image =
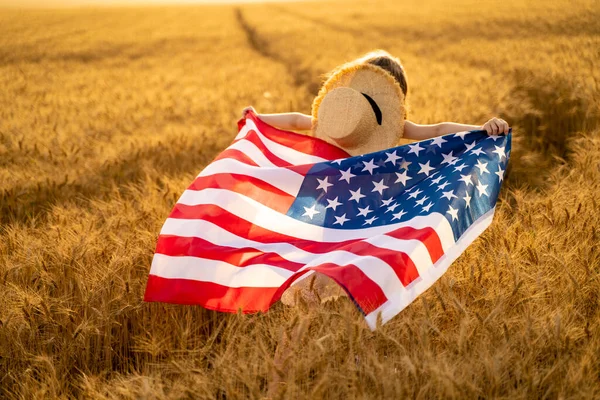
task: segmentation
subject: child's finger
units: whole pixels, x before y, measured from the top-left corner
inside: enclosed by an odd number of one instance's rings
[[[498,135],[502,133],[503,132],[503,128],[502,121],[499,119],[497,119],[496,122],[497,129],[497,133]]]
[[[496,120],[492,120],[492,124],[491,122],[492,128],[492,132],[495,136],[498,132],[498,127],[499,129],[498,122]]]
[[[249,107],[245,107],[242,111],[242,112],[243,117],[246,117],[249,112],[254,110],[252,106],[247,106]]]
[[[503,132],[504,128],[503,125],[504,121],[502,119],[498,118],[497,117],[496,122],[498,129],[498,134],[504,133]]]

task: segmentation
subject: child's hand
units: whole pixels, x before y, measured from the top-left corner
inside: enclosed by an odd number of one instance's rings
[[[486,130],[488,135],[507,134],[509,131],[509,126],[507,122],[502,119],[498,118],[492,118],[484,124],[480,129]]]
[[[249,112],[253,112],[254,114],[258,114],[255,109],[251,106],[247,106],[249,107],[244,108],[242,112],[242,118],[246,118],[246,117]]]

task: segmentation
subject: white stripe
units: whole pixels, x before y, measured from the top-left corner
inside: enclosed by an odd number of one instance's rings
[[[255,144],[250,141],[244,139],[235,142],[227,148],[237,150],[243,153],[253,161],[259,166],[264,167],[278,167],[270,161]]]
[[[208,221],[196,220],[196,234],[192,237],[197,237],[208,241],[216,245],[237,248],[252,248],[267,253],[274,253],[289,261],[306,265],[298,271],[304,270],[309,267],[331,262],[341,265],[354,264],[373,280],[383,287],[385,295],[393,295],[395,290],[404,290],[399,287],[400,282],[392,267],[380,259],[373,256],[360,256],[353,253],[349,250],[337,250],[322,254],[312,253],[285,242],[271,243],[256,242],[236,235],[219,226]],[[400,251],[404,251],[409,254],[415,254],[419,257],[412,259],[420,273],[433,264],[425,246],[419,240],[408,240],[404,241],[387,236],[380,236],[365,240],[379,247]],[[241,268],[254,268],[253,264]]]
[[[381,235],[365,239],[364,241],[380,248],[388,249],[397,252],[405,253],[412,261],[417,269],[419,276],[423,274],[427,268],[431,267],[433,263],[431,256],[426,246],[420,241],[416,239],[397,239],[389,236]]]
[[[288,169],[277,167],[273,168],[252,166],[234,159],[227,158],[216,161],[208,165],[198,176],[207,176],[226,173],[247,175],[264,181],[293,196],[297,195],[304,179],[302,175]],[[185,191],[182,197],[186,195]],[[197,193],[196,191],[191,191]]]
[[[409,305],[414,299],[425,291],[432,285],[446,272],[449,267],[466,249],[469,245],[488,228],[494,217],[495,207],[490,210],[481,216],[472,224],[469,227],[457,241],[453,247],[449,248],[441,258],[418,279],[405,288],[405,291],[388,298],[388,301],[366,316],[367,323],[372,330],[376,330],[378,313],[381,313],[382,324],[388,321]]]
[[[418,216],[407,221],[388,225],[358,229],[341,229],[327,228],[303,222],[273,210],[246,196],[229,190],[208,188],[200,191],[192,191],[186,190],[178,201],[179,204],[192,205],[210,205],[214,204],[245,220],[274,232],[302,239],[324,242],[339,242],[348,240],[368,238],[386,233],[402,227],[410,227],[419,229],[431,227],[436,231],[441,241],[444,252],[454,244],[454,239],[452,229],[446,218],[441,213],[434,213],[424,216]],[[196,220],[172,219],[168,218],[161,233],[185,236],[194,236]]]
[[[365,275],[379,286],[388,299],[399,293],[405,292],[406,290],[393,270],[389,265],[378,258],[373,256],[358,256],[347,251],[334,251],[329,253],[321,255],[303,267],[298,272],[308,268],[320,265],[324,263],[332,263],[340,266],[353,265],[360,269]]]
[[[234,139],[234,141],[242,138],[245,137],[250,130],[250,126],[247,123],[248,120],[246,120],[246,124],[242,127]]]
[[[267,253],[274,253],[289,261],[304,264],[310,263],[314,259],[322,255],[306,251],[286,242],[268,243],[264,243],[255,241],[235,235],[224,228],[211,222],[203,220],[194,220],[194,232],[188,231],[188,233],[193,233],[193,235],[185,237],[196,237],[210,242],[216,245],[237,248],[252,248]],[[380,248],[406,253],[412,260],[420,274],[433,264],[429,253],[426,247],[421,241],[413,239],[403,240],[383,235],[372,237],[364,240],[364,242],[369,243]],[[164,233],[164,229],[160,234],[173,235],[174,233]],[[172,219],[172,223],[179,221],[187,221]]]
[[[251,130],[255,131],[261,141],[269,151],[278,157],[292,165],[302,165],[328,161],[328,160],[320,157],[301,152],[278,143],[267,138],[260,132],[253,121],[247,118],[245,127],[246,129],[244,136]]]
[[[252,264],[240,267],[225,262],[190,256],[169,256],[156,253],[153,261],[150,274],[170,279],[177,278],[212,282],[231,287],[277,287],[284,283],[294,272],[266,264]],[[345,250],[337,250],[322,254],[316,254],[305,251],[287,243],[265,244],[249,241],[221,230],[217,234],[219,240],[225,238],[224,245],[232,247],[254,247],[265,252],[273,252],[291,261],[305,264],[297,273],[322,264],[329,263],[341,266],[354,265],[379,286],[388,298],[406,290],[392,268],[382,260],[374,256],[360,256]],[[205,229],[218,229],[215,225],[206,222]]]
[[[293,271],[265,264],[255,264],[239,267],[225,262],[197,257],[183,256],[169,256],[155,253],[149,274],[170,279],[183,279],[207,282],[211,282],[230,287],[280,287],[290,276],[295,275]],[[354,265],[379,286],[387,298],[391,297],[406,290],[392,269],[384,261],[372,256],[359,256],[346,251],[335,251],[327,254],[317,255],[308,263],[297,271],[296,275],[309,268],[329,263],[341,266]]]
[[[171,279],[185,279],[216,283],[224,286],[235,287],[280,287],[294,272],[285,269],[263,264],[255,264],[251,267],[239,267],[220,261],[195,257],[183,256],[174,257],[156,253],[154,256],[151,267],[150,274]]]

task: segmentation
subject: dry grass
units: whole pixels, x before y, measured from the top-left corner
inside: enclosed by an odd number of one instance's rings
[[[0,372],[0,396],[10,398],[262,398],[276,373],[281,377],[272,398],[600,398],[600,91],[600,11],[595,2],[503,2],[501,7],[463,0],[460,4],[429,0],[399,7],[392,0],[379,2],[288,4],[262,6],[186,7],[115,10],[5,11],[0,12]],[[251,103],[260,111],[309,110],[321,73],[376,46],[400,56],[408,72],[412,120],[419,122],[457,121],[477,124],[496,114],[507,118],[515,128],[511,167],[492,227],[466,251],[435,286],[389,323],[372,333],[350,303],[344,300],[313,310],[276,306],[267,314],[250,316],[219,314],[194,307],[142,303],[142,296],[158,231],[177,197],[198,171],[232,140],[241,107]],[[273,352],[285,334],[293,343],[291,355],[278,367]]]

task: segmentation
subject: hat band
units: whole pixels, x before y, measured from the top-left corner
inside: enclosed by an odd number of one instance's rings
[[[362,95],[367,99],[371,106],[375,114],[378,125],[382,125],[382,113],[376,102],[369,96],[366,94],[361,92]]]

